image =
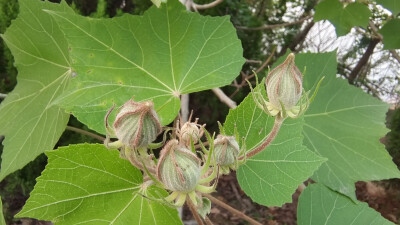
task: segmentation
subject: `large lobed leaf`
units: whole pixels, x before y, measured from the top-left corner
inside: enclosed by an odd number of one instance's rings
[[[119,151],[106,149],[103,145],[95,144],[80,144],[60,148],[56,151],[50,151],[46,152],[49,161],[41,176],[37,179],[37,183],[26,204],[17,217],[30,217],[45,220],[52,220],[56,225],[83,224],[103,225],[150,224],[166,225],[182,223],[178,216],[177,210],[151,200],[143,195],[153,198],[158,198],[166,195],[165,191],[154,187],[146,188],[142,187],[142,173],[126,160],[119,158]]]
[[[367,203],[355,202],[352,201],[348,198],[337,192],[333,191],[321,184],[311,184],[303,191],[299,198],[298,211],[297,217],[298,217],[298,225],[312,225],[316,224],[335,225],[341,224],[345,225],[392,225],[394,224],[385,219],[377,212],[373,209],[369,207]]]
[[[251,158],[237,170],[237,178],[241,187],[252,200],[257,203],[269,206],[280,206],[287,202],[291,202],[292,196],[298,185],[311,176],[316,169],[326,160],[312,152],[302,145],[302,133],[303,119],[289,119],[285,120],[277,136],[270,146],[260,153]],[[224,127],[228,134],[232,135],[236,126],[240,136],[245,138],[246,148],[251,149],[260,144],[266,137],[270,131],[274,122],[274,118],[267,115],[256,106],[250,93],[250,95],[235,109],[230,111],[225,122]],[[263,84],[257,88],[264,88]]]
[[[67,86],[71,75],[70,64],[65,37],[51,17],[41,9],[46,9],[59,12],[72,12],[66,3],[54,4],[47,2],[28,0],[19,0],[20,12],[18,19],[14,20],[8,30],[1,36],[10,49],[15,59],[15,64],[18,70],[18,84],[15,88],[2,103],[0,107],[0,134],[5,135],[0,176],[0,180],[9,174],[20,169],[45,150],[52,149],[64,130],[69,117],[67,113],[54,104],[55,99],[63,93]]]
[[[314,19],[316,21],[325,20],[329,20],[335,27],[337,36],[341,36],[349,33],[352,27],[357,26],[366,28],[368,24],[371,12],[367,6],[361,3],[356,2],[348,4],[345,8],[339,0],[324,0],[318,4],[315,8],[315,12]]]
[[[208,17],[186,11],[183,5],[176,0],[171,0],[166,4],[162,4],[160,8],[152,7],[142,16],[125,15],[121,17],[109,19],[95,19],[83,17],[75,14],[48,11],[57,21],[64,31],[69,43],[73,67],[77,75],[72,81],[70,91],[58,102],[70,111],[91,128],[101,133],[105,133],[103,119],[107,111],[113,104],[120,105],[134,96],[136,101],[152,100],[163,124],[168,124],[175,118],[180,106],[179,95],[209,89],[229,84],[238,74],[244,61],[241,44],[232,25],[229,21],[229,17]]]
[[[349,85],[347,81],[336,77],[336,53],[313,54],[309,53],[296,55],[296,65],[300,68],[306,67],[307,71],[304,77],[304,86],[307,91],[323,76],[326,76],[314,101],[304,116],[305,122],[303,130],[304,138],[304,144],[310,149],[319,155],[329,159],[317,171],[312,178],[317,181],[356,200],[354,182],[361,181],[379,180],[400,177],[399,171],[379,139],[386,134],[387,130],[384,123],[388,105],[365,93],[361,89]]]
[[[400,19],[391,19],[391,20],[384,24],[384,26],[378,31],[383,35],[384,49],[400,49],[400,37],[399,39],[400,33]]]

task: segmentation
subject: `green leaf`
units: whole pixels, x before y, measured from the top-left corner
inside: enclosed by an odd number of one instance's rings
[[[335,27],[337,36],[341,36],[349,33],[352,27],[357,26],[366,28],[368,24],[371,12],[367,6],[361,3],[356,2],[348,4],[344,9],[342,3],[338,0],[324,0],[318,4],[315,8],[315,12],[314,21],[329,20]]]
[[[319,224],[332,225],[344,224],[359,225],[390,225],[394,224],[385,219],[377,212],[365,203],[357,202],[355,203],[350,199],[332,190],[321,184],[311,184],[303,191],[299,198],[298,208],[297,212],[298,222],[299,225]]]
[[[400,49],[400,19],[392,19],[386,23],[379,31],[383,36],[384,48],[385,49]]]
[[[78,75],[72,80],[70,92],[60,99],[60,104],[65,107],[91,128],[101,133],[105,133],[103,120],[107,110],[114,104],[121,105],[133,96],[138,101],[153,99],[162,124],[169,124],[176,116],[180,106],[179,95],[222,86],[229,84],[238,74],[244,61],[241,43],[237,37],[235,29],[229,21],[229,17],[207,17],[194,13],[187,12],[183,5],[176,0],[171,0],[166,4],[162,4],[160,8],[153,6],[142,16],[127,15],[110,19],[93,19],[66,13],[50,12],[61,26],[70,44],[73,68]],[[110,116],[111,121],[115,116]]]
[[[397,0],[376,0],[377,3],[381,5],[385,8],[391,11],[393,15],[396,15],[400,13],[400,2]]]
[[[281,128],[278,135],[268,148],[253,157],[248,159],[244,165],[240,166],[237,172],[237,178],[241,187],[252,200],[257,203],[269,206],[279,206],[292,200],[292,195],[298,186],[312,174],[326,160],[318,156],[302,145],[302,133],[303,119],[286,119]],[[263,140],[269,133],[274,123],[274,117],[270,117],[258,108],[253,101],[252,94],[249,94],[243,102],[235,109],[230,111],[225,123],[224,128],[228,135],[233,135],[235,126],[237,127],[240,137],[245,137],[246,148],[250,149],[261,144]],[[262,89],[265,85],[259,85]]]
[[[296,65],[300,68],[307,67],[307,72],[304,76],[304,89],[309,90],[325,75],[324,79],[318,93],[304,117],[305,123],[303,130],[304,138],[304,144],[310,149],[319,155],[329,159],[319,169],[312,178],[317,181],[356,200],[354,182],[361,180],[365,181],[386,179],[400,177],[400,173],[386,150],[379,140],[388,132],[385,126],[385,115],[388,109],[388,105],[365,93],[361,89],[349,85],[346,80],[336,77],[336,54],[333,52],[321,54],[297,54],[296,59]]]
[[[46,9],[61,12],[71,11],[66,3],[54,4],[47,2],[28,0],[19,0],[20,12],[18,17],[2,36],[15,58],[15,64],[18,70],[18,84],[15,88],[2,103],[0,107],[0,133],[5,135],[4,146],[0,176],[0,180],[9,174],[23,167],[44,151],[52,149],[64,130],[69,117],[64,111],[54,104],[55,99],[63,93],[67,86],[71,77],[67,44],[63,34],[50,16],[41,9]]]
[[[142,173],[126,160],[119,158],[119,151],[106,149],[102,144],[81,144],[60,148],[55,151],[47,151],[48,163],[41,176],[37,179],[37,183],[22,211],[18,213],[17,217],[30,217],[45,220],[52,220],[56,225],[69,224],[117,225],[136,224],[162,224],[166,225],[182,223],[178,216],[177,210],[143,197],[143,193],[151,198],[157,198],[161,195],[165,196],[166,192],[158,188],[152,187],[142,190]]]
[[[0,197],[0,225],[6,225],[6,224],[3,214],[3,208],[1,199],[1,195]]]

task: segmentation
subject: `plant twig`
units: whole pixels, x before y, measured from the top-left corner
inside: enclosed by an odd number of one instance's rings
[[[289,47],[293,52],[297,46],[302,43],[303,43],[309,32],[314,25],[315,23],[313,20],[306,25],[302,31],[301,31],[295,36],[290,44],[283,47],[279,53],[277,55],[278,57],[284,55]]]
[[[242,156],[238,159],[240,160],[244,158],[244,157],[249,158],[257,154],[263,150],[268,146],[271,144],[271,143],[275,138],[279,131],[281,126],[284,119],[280,116],[278,114],[275,118],[274,125],[272,129],[265,140],[260,145],[253,149],[248,152],[245,156]]]
[[[231,213],[245,220],[254,225],[262,225],[261,223],[252,218],[248,216],[242,212],[234,208],[222,201],[216,198],[209,194],[201,194],[205,197],[206,197],[212,201],[210,202],[212,202],[221,207],[225,209]]]
[[[253,64],[260,64],[263,62],[260,60],[246,59],[246,63]]]
[[[205,217],[205,221],[207,225],[214,225],[212,221],[206,216]]]
[[[218,97],[220,101],[227,105],[229,108],[233,109],[237,107],[236,101],[235,103],[232,99],[231,99],[219,88],[213,88],[212,90],[217,97]]]
[[[198,225],[204,225],[204,224],[194,205],[190,198],[189,199],[188,197],[186,202]]]
[[[84,135],[89,136],[102,142],[104,142],[105,138],[104,137],[93,133],[82,129],[70,126],[66,126],[66,130],[68,130],[83,134]]]
[[[268,58],[265,61],[255,72],[256,73],[258,73],[262,71],[270,62],[275,53],[276,49],[276,46],[275,46],[272,51]],[[247,78],[250,79],[255,76],[254,72],[251,76],[250,74],[250,77]],[[244,82],[247,84],[247,83],[245,80]]]
[[[212,2],[207,4],[197,4],[193,2],[192,4],[192,8],[195,10],[203,10],[208,9],[214,7],[223,2],[223,0],[216,0]]]
[[[256,31],[259,30],[274,29],[276,28],[289,26],[303,23],[306,20],[312,18],[312,16],[307,16],[305,17],[300,19],[296,21],[279,24],[265,25],[258,27],[252,27],[236,26],[237,29],[244,30]]]
[[[231,99],[233,97],[239,92],[240,88],[241,88],[249,84],[245,81],[254,77],[256,72],[256,74],[262,71],[270,62],[276,51],[276,47],[274,47],[270,55],[269,56],[259,68],[253,73],[249,75],[244,73],[245,72],[241,71],[242,79],[241,83],[239,85],[236,80],[236,78],[233,82],[232,86],[236,87],[236,89],[230,96]]]
[[[7,94],[0,93],[0,99],[5,99],[7,96]]]
[[[189,115],[189,94],[184,94],[182,95],[181,96],[181,112],[180,119],[182,123],[184,123],[188,121]]]
[[[380,41],[379,39],[375,38],[373,38],[368,45],[368,46],[365,52],[360,59],[357,64],[351,72],[348,78],[348,82],[351,84],[353,84],[361,70],[364,66],[368,63],[369,59],[373,53],[374,50],[376,46]]]
[[[304,183],[301,183],[298,187],[298,189],[297,189],[300,193],[303,192],[303,191],[306,187]]]

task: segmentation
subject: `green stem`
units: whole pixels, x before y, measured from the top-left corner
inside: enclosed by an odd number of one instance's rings
[[[270,145],[277,135],[284,120],[279,114],[275,117],[274,125],[272,129],[265,140],[258,146],[246,153],[246,155],[244,156],[239,157],[239,160],[246,158],[244,157],[249,158],[257,154],[263,150],[268,146]]]
[[[102,142],[104,142],[105,138],[104,137],[93,133],[82,129],[70,126],[66,126],[66,130],[68,130],[83,134],[84,135],[91,137],[98,140]]]

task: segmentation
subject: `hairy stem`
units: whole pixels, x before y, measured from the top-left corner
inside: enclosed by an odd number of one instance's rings
[[[190,198],[189,199],[188,197],[186,202],[188,206],[196,221],[198,225],[204,225],[204,224],[194,205]]]
[[[248,158],[249,158],[257,154],[263,150],[268,146],[271,144],[271,143],[275,138],[279,131],[281,126],[284,119],[278,114],[275,118],[274,125],[272,129],[264,141],[258,146],[246,153],[246,156],[242,156],[238,159],[241,160],[245,157]]]
[[[128,154],[130,155],[127,155],[128,160],[130,161],[133,166],[143,171],[145,171],[145,169],[143,165],[135,159],[135,158],[132,154]]]
[[[98,140],[102,142],[104,142],[105,138],[104,137],[93,133],[82,129],[70,126],[66,126],[66,130],[68,130],[76,132],[93,138]]]
[[[138,153],[136,149],[133,149],[133,154],[129,154],[129,156],[128,157],[130,162],[135,166],[135,165],[139,165],[141,167],[137,167],[140,169],[149,176],[151,177],[156,175],[156,171],[154,167],[152,165],[148,165],[151,163],[147,161],[144,161]],[[146,152],[145,154],[147,154]],[[147,149],[146,150],[147,152]]]
[[[234,208],[220,200],[216,198],[209,194],[201,194],[205,197],[206,197],[212,201],[210,202],[212,202],[221,207],[225,209],[231,213],[245,220],[254,225],[263,225],[254,219],[248,216],[242,212]]]

